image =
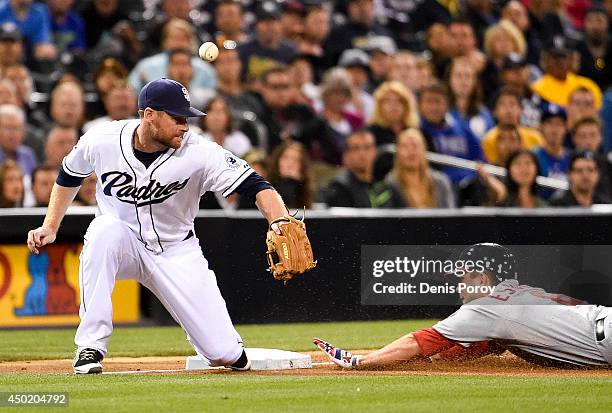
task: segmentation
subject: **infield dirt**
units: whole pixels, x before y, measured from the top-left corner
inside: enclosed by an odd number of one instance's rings
[[[315,364],[312,369],[273,371],[232,372],[225,370],[192,371],[182,370],[185,366],[185,357],[140,357],[136,358],[124,357],[107,358],[103,362],[105,372],[141,372],[146,375],[148,371],[155,370],[155,374],[273,374],[306,376],[319,375],[431,375],[500,376],[551,377],[612,377],[612,369],[568,369],[546,368],[532,365],[508,353],[498,356],[487,356],[475,361],[463,362],[442,362],[430,363],[418,361],[399,365],[381,370],[344,370],[336,366],[328,364],[320,364],[328,361],[320,351],[303,352],[310,355]],[[71,359],[61,359],[59,360],[40,360],[0,362],[0,373],[29,373],[72,374]],[[370,351],[354,351],[358,354],[365,354]]]

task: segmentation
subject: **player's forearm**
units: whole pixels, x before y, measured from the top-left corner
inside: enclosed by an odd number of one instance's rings
[[[48,228],[54,232],[57,232],[68,207],[74,199],[80,187],[66,187],[54,184],[50,198],[48,210],[42,226]]]
[[[287,214],[288,212],[284,203],[280,195],[274,189],[266,189],[259,191],[256,195],[256,205],[264,217],[270,222],[277,218],[281,217]]]
[[[361,357],[359,361],[359,367],[373,367],[389,365],[401,362],[411,361],[421,354],[421,350],[418,343],[412,334],[409,334],[398,339],[386,346],[378,350]]]

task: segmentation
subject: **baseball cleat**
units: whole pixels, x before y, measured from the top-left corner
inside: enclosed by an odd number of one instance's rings
[[[247,371],[251,369],[251,362],[248,358],[246,354],[245,350],[243,350],[241,355],[238,360],[228,367],[236,371]]]
[[[354,368],[352,361],[354,357],[351,353],[345,350],[335,347],[330,343],[325,341],[318,338],[314,338],[313,343],[318,349],[325,353],[330,360],[337,365],[344,368]]]
[[[75,374],[97,374],[102,373],[102,366],[101,361],[104,357],[100,351],[90,348],[85,348],[76,356],[73,363],[73,367]]]
[[[252,361],[248,360],[246,365],[242,367],[230,366],[231,369],[235,371],[249,371],[251,368],[251,362]]]

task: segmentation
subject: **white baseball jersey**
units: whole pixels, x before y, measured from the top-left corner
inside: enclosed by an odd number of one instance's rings
[[[612,313],[612,308],[592,305],[576,305],[566,296],[547,293],[542,289],[521,285],[515,280],[506,280],[497,286],[489,296],[480,298],[460,307],[454,314],[436,324],[433,329],[445,337],[466,347],[475,342],[494,340],[512,352],[531,361],[537,362],[544,359],[579,365],[609,365],[612,361],[612,331],[609,327],[610,323],[606,322],[608,330],[604,341],[597,343],[594,323]]]
[[[188,132],[184,135],[181,147],[177,149],[170,148],[147,167],[136,158],[133,151],[134,132],[140,123],[138,119],[110,122],[90,129],[79,141],[63,162],[63,169],[70,175],[83,178],[94,172],[97,176],[96,197],[98,204],[98,215],[110,215],[128,224],[148,251],[159,253],[168,245],[184,240],[193,228],[200,197],[207,191],[219,192],[226,196],[232,193],[253,171],[247,163],[230,152],[194,133]]]
[[[217,145],[191,132],[185,133],[179,150],[170,148],[147,167],[133,153],[134,132],[140,120],[123,120],[96,126],[85,134],[63,162],[65,172],[76,177],[85,177],[95,171],[97,178],[96,196],[99,208],[97,216],[89,225],[80,259],[79,278],[81,301],[79,313],[81,320],[74,338],[79,351],[89,347],[105,354],[112,329],[112,293],[116,279],[131,279],[139,281],[155,294],[185,331],[196,351],[215,365],[232,365],[243,353],[242,339],[233,326],[214,274],[203,255],[197,237],[191,237],[200,196],[208,190],[230,195],[253,171],[247,163]]]

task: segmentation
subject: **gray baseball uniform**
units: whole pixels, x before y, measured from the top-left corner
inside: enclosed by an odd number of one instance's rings
[[[545,293],[542,289],[521,285],[515,280],[506,280],[496,286],[492,293],[488,296],[477,299],[463,306],[452,315],[433,326],[433,330],[448,339],[467,347],[476,342],[488,341],[492,340],[514,353],[527,360],[539,364],[560,363],[583,366],[601,366],[612,365],[612,308],[593,305],[573,305],[573,300],[563,295]],[[602,331],[597,335],[595,327],[599,319]]]

